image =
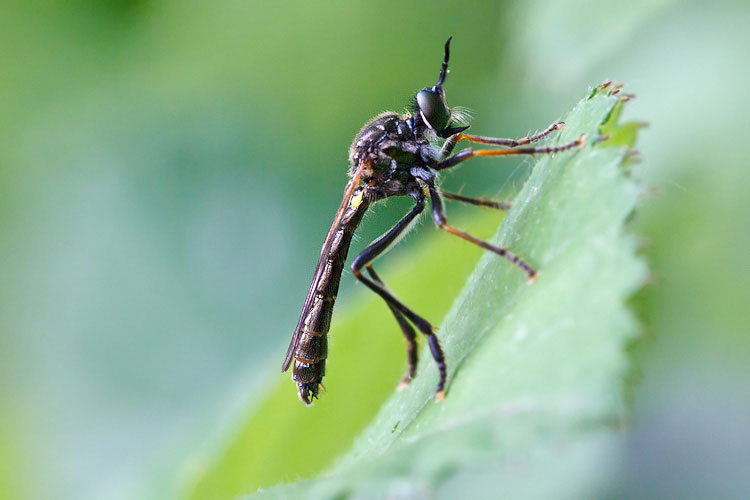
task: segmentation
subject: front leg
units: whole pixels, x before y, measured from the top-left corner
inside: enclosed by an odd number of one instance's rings
[[[564,129],[564,122],[555,122],[549,126],[543,131],[539,133],[519,139],[499,138],[460,133],[455,134],[448,138],[441,149],[440,158],[442,160],[446,159],[452,152],[458,142],[464,139],[477,143],[490,144],[511,147],[515,147],[535,142],[545,137],[554,131]]]
[[[434,170],[441,170],[452,167],[466,160],[475,156],[496,156],[519,155],[551,154],[566,151],[576,147],[580,148],[585,145],[585,136],[580,136],[579,138],[566,144],[558,146],[530,147],[525,147],[514,149],[484,149],[476,150],[469,148],[463,150],[433,166]]]

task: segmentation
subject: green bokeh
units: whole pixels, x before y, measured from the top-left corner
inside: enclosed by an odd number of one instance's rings
[[[748,173],[742,143],[747,117],[747,5],[742,2],[498,2],[359,2],[293,3],[136,1],[9,2],[0,9],[0,268],[1,480],[4,498],[163,498],[175,495],[188,457],[217,447],[276,380],[278,365],[296,321],[321,242],[344,185],[348,142],[365,120],[383,109],[402,110],[412,92],[435,81],[444,38],[454,35],[453,56],[447,88],[449,102],[473,108],[475,132],[519,137],[560,117],[588,86],[610,78],[628,83],[623,91],[637,93],[625,119],[649,122],[638,142],[642,160],[632,171],[655,188],[644,195],[634,222],[653,272],[653,284],[635,298],[634,306],[643,317],[647,339],[636,351],[638,377],[633,430],[623,440],[622,473],[611,488],[624,494],[701,497],[717,491],[731,497],[745,482],[750,404],[747,388],[748,330]],[[479,160],[446,179],[446,185],[477,196],[516,191],[527,171],[524,162]],[[407,205],[396,200],[366,220],[353,253],[399,217]],[[344,317],[349,304],[363,295],[346,276],[337,311]],[[392,257],[410,259],[424,234],[415,234]],[[398,287],[399,295],[417,297],[418,283]]]

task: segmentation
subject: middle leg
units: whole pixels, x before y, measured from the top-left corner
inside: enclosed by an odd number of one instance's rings
[[[508,210],[512,207],[512,202],[495,201],[482,198],[469,197],[458,194],[441,191],[439,192],[444,198],[458,201],[471,204],[477,206],[482,206],[502,210]]]

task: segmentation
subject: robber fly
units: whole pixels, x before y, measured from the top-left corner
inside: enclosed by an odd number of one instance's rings
[[[424,209],[426,197],[430,199],[433,218],[438,227],[504,257],[517,266],[532,280],[537,272],[518,256],[506,249],[488,243],[449,225],[444,214],[443,200],[448,199],[500,209],[508,209],[508,204],[443,192],[437,187],[436,180],[438,173],[475,156],[525,155],[560,152],[584,145],[584,136],[567,144],[551,147],[535,147],[525,146],[563,128],[562,122],[554,123],[540,133],[517,140],[464,134],[469,125],[462,122],[457,109],[448,107],[443,86],[447,75],[451,37],[445,42],[442,66],[437,83],[417,92],[407,113],[384,112],[366,123],[354,139],[349,152],[349,181],[344,191],[343,199],[324,242],[316,270],[281,370],[286,371],[294,360],[293,379],[297,385],[300,399],[308,406],[317,395],[324,375],[327,355],[327,335],[341,275],[353,234],[370,206],[379,201],[394,196],[409,196],[415,201],[414,206],[398,223],[368,246],[355,258],[351,265],[354,276],[385,301],[399,325],[407,342],[408,371],[403,377],[401,386],[405,387],[415,376],[417,363],[416,329],[427,337],[427,343],[439,370],[439,378],[435,398],[439,401],[445,397],[446,369],[445,357],[432,324],[411,310],[387,288],[372,266],[372,261],[398,240]],[[493,145],[501,148],[475,150],[470,148],[451,154],[460,140]],[[441,148],[433,145],[440,140],[444,141]]]

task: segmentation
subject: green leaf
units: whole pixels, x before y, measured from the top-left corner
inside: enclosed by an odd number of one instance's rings
[[[625,416],[624,383],[630,365],[624,350],[639,330],[623,301],[644,283],[647,269],[634,255],[636,243],[622,228],[639,195],[639,186],[623,172],[627,149],[590,140],[604,134],[635,139],[635,134],[621,133],[617,122],[621,100],[599,86],[565,118],[566,127],[554,141],[561,144],[584,134],[590,139],[583,149],[541,157],[492,241],[513,250],[541,272],[532,285],[517,267],[491,253],[483,255],[438,332],[450,366],[447,398],[439,404],[433,401],[438,372],[427,351],[422,353],[419,374],[406,391],[392,393],[370,425],[358,436],[353,445],[323,476],[263,490],[258,496],[274,498],[378,498],[389,495],[407,498],[502,496],[570,496],[595,495],[601,463],[611,459],[616,435],[611,431]],[[331,378],[330,393],[320,406],[352,415],[351,407],[364,408],[353,425],[334,428],[325,425],[319,413],[282,410],[281,392],[272,394],[221,458],[195,485],[191,498],[228,498],[227,493],[270,484],[257,477],[258,467],[298,460],[310,461],[322,467],[346,438],[375,410],[371,391],[384,391],[383,376],[394,385],[398,377],[390,368],[391,358],[402,359],[403,351],[384,349],[373,351],[356,350],[349,355],[361,356],[359,367],[339,376],[358,386],[359,392],[349,393]],[[441,273],[458,263],[450,256],[444,256]],[[349,318],[370,318],[369,304]],[[422,313],[430,302],[408,299]],[[430,279],[431,274],[417,265],[418,279]],[[373,367],[372,358],[383,364],[383,372]],[[254,441],[246,435],[259,424]],[[333,413],[325,415],[340,424],[343,420]]]
[[[351,446],[354,438],[368,424],[397,385],[406,368],[406,345],[398,327],[383,301],[364,287],[357,287],[355,297],[341,296],[332,320],[329,355],[324,383],[326,389],[310,408],[297,399],[297,390],[288,373],[282,374],[278,372],[284,353],[280,350],[263,379],[273,380],[266,395],[258,395],[257,406],[249,409],[213,450],[190,457],[184,475],[184,496],[193,499],[231,499],[242,493],[286,481],[312,476],[321,471]],[[437,229],[427,220],[415,245],[402,254],[399,248],[377,263],[378,272],[406,303],[437,324],[449,309],[481,255],[481,249]],[[501,211],[472,209],[472,219],[452,218],[458,226],[480,236],[489,237],[503,215]],[[420,366],[426,371],[433,361],[429,360]],[[270,332],[277,335],[291,335],[291,331]],[[343,280],[354,280],[350,273],[345,273]]]

